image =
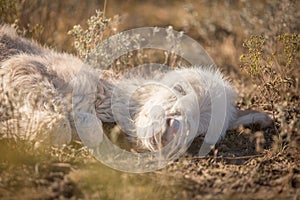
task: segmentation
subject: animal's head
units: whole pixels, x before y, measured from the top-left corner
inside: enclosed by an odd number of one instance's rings
[[[193,84],[193,79],[186,80],[186,76],[183,76],[175,71],[167,73],[161,80],[147,82],[139,86],[132,98],[135,101],[139,103],[140,107],[137,108],[134,114],[133,121],[135,128],[134,135],[141,144],[143,148],[153,151],[160,149],[168,145],[173,150],[177,150],[188,145],[194,138],[198,129],[199,117],[199,109],[197,97],[194,89],[191,84]]]

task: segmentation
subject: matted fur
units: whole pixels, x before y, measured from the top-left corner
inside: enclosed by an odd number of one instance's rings
[[[235,103],[236,93],[227,79],[223,77],[219,70],[212,66],[205,67],[199,66],[200,67],[185,68],[173,70],[161,75],[157,78],[138,78],[131,79],[123,78],[117,85],[119,95],[113,98],[113,105],[115,117],[119,117],[118,121],[124,131],[139,139],[142,144],[142,148],[146,148],[154,151],[172,141],[175,150],[178,149],[191,142],[196,136],[210,134],[204,139],[207,144],[214,144],[221,139],[225,137],[226,131],[239,125],[245,125],[253,123],[259,123],[263,126],[268,126],[271,122],[270,117],[266,114],[252,111],[244,114],[243,111],[237,110]],[[128,107],[124,106],[125,102],[129,102],[129,110],[133,111],[128,114]],[[212,106],[219,112],[212,113]],[[182,135],[174,141],[176,134]],[[130,98],[123,94],[130,94]]]
[[[70,142],[76,135],[72,110],[75,106],[76,111],[83,112],[95,109],[97,118],[88,118],[84,113],[80,116],[86,117],[86,132],[95,128],[103,133],[102,122],[112,122],[117,121],[130,137],[141,142],[143,148],[154,151],[160,143],[167,143],[174,138],[179,129],[188,135],[191,130],[196,130],[197,134],[205,134],[208,130],[210,121],[223,122],[221,136],[225,136],[226,130],[239,124],[260,123],[264,125],[270,124],[270,119],[267,115],[260,113],[250,113],[240,116],[234,105],[235,93],[231,85],[218,70],[210,67],[204,68],[197,68],[179,69],[163,74],[157,78],[144,78],[138,77],[134,79],[125,78],[117,80],[111,72],[98,70],[96,75],[79,59],[69,54],[59,53],[39,45],[33,41],[19,37],[12,28],[3,25],[0,29],[0,129],[1,137],[17,137],[22,139],[45,140],[55,144],[65,144]],[[226,108],[225,118],[211,115],[211,106],[220,106]],[[87,100],[87,92],[96,92],[91,100]],[[72,94],[74,98],[74,90],[76,90],[76,103],[72,106]],[[221,91],[225,91],[225,96],[216,100]],[[182,107],[185,111],[184,115],[179,111]],[[210,130],[213,137],[219,135]],[[99,126],[92,127],[97,120]],[[130,104],[127,106],[127,98],[130,98]],[[188,140],[192,140],[194,136],[188,136]],[[113,95],[114,91],[118,91],[117,96]],[[208,138],[207,143],[214,143]],[[184,145],[179,141],[178,147]],[[200,115],[199,121],[195,121]],[[129,109],[130,115],[126,114]],[[213,104],[218,101],[218,105]]]
[[[3,25],[0,29],[0,81],[1,91],[0,96],[1,102],[0,109],[0,132],[7,137],[15,137],[23,139],[49,140],[55,144],[65,144],[70,142],[72,137],[76,135],[71,112],[72,107],[71,102],[74,80],[78,80],[77,76],[85,74],[93,78],[83,80],[93,82],[83,86],[82,91],[90,90],[85,86],[94,85],[98,86],[97,101],[95,103],[99,112],[97,114],[99,118],[107,121],[112,120],[108,115],[110,106],[105,101],[110,102],[109,97],[109,83],[105,84],[102,77],[108,77],[107,73],[99,73],[99,76],[93,74],[85,69],[85,64],[79,59],[69,54],[56,52],[47,48],[42,47],[35,42],[18,36],[13,28]],[[84,100],[78,107],[84,107]],[[7,103],[5,104],[5,98]]]

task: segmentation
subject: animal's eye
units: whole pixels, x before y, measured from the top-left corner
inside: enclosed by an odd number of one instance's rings
[[[173,87],[173,88],[182,95],[186,95],[186,92],[182,86],[183,85],[177,84]]]

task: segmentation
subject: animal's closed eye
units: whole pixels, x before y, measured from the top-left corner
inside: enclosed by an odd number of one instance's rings
[[[173,86],[174,90],[178,92],[182,95],[186,95],[186,91],[183,89],[182,85],[178,84],[177,83],[174,87]]]

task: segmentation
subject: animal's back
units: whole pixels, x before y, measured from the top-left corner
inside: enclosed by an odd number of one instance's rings
[[[2,61],[12,56],[23,53],[28,54],[30,54],[41,55],[48,51],[47,50],[39,45],[35,42],[18,36],[15,29],[11,27],[8,25],[2,25],[4,26],[0,26],[0,61]]]
[[[16,32],[16,30],[8,25],[0,26],[0,69],[4,70],[7,68],[14,71],[18,70],[19,71],[31,70],[30,73],[37,74],[43,76],[43,78],[47,79],[54,84],[55,88],[59,90],[60,92],[65,93],[65,88],[69,87],[69,83],[81,72],[86,74],[85,65],[81,60],[74,56],[69,54],[56,52],[46,47],[40,45],[34,41],[26,38],[20,37]],[[18,73],[14,73],[14,75],[23,75]],[[0,73],[1,74],[6,73],[4,72]],[[24,73],[28,74],[29,72]]]

